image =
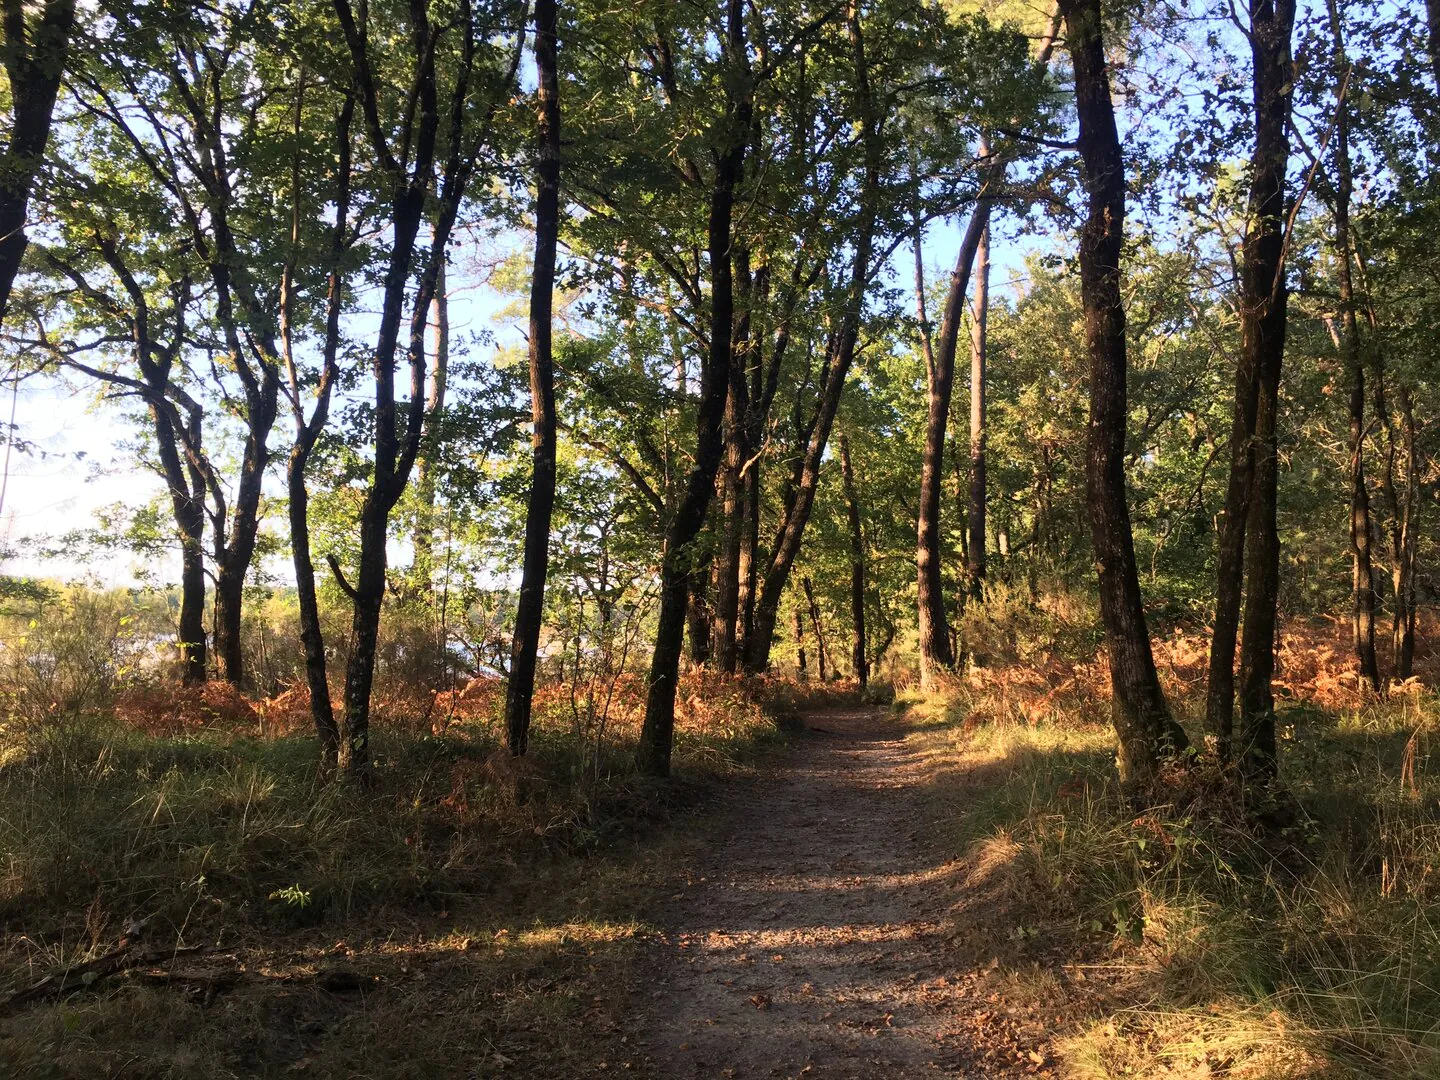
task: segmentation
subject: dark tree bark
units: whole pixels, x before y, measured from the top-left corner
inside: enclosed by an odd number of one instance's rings
[[[850,534],[851,556],[852,668],[861,687],[867,686],[869,672],[865,618],[866,572],[865,548],[861,514],[848,439],[842,431],[839,438],[840,460]]]
[[[1290,110],[1290,45],[1295,13],[1294,0],[1252,0],[1250,7],[1256,142],[1253,158],[1240,288],[1241,348],[1236,374],[1230,469],[1219,540],[1215,621],[1209,659],[1206,710],[1207,745],[1221,762],[1230,758],[1234,721],[1236,644],[1245,571],[1246,536],[1255,489],[1258,442],[1257,420],[1262,371],[1272,373],[1265,385],[1278,387],[1278,373],[1285,340],[1286,297],[1284,279],[1285,212],[1285,177],[1289,159],[1288,126]]]
[[[848,372],[855,355],[864,306],[865,290],[873,271],[871,263],[878,214],[881,177],[884,166],[881,134],[884,118],[871,93],[858,9],[851,3],[847,17],[856,87],[855,106],[863,130],[864,170],[861,182],[862,215],[854,245],[840,324],[832,334],[826,367],[821,377],[819,399],[799,466],[793,471],[780,524],[760,586],[752,635],[746,640],[745,667],[748,674],[760,674],[768,668],[782,594],[799,551],[814,501],[822,461]]]
[[[989,287],[989,228],[987,224],[980,237],[976,256],[975,293],[972,311],[969,464],[969,496],[967,522],[969,536],[967,572],[969,595],[976,600],[982,598],[986,567],[986,513],[987,491],[986,462],[986,403],[987,385],[986,360]],[[982,142],[982,154],[987,149]]]
[[[804,576],[801,581],[811,621],[812,630],[816,643],[816,655],[819,679],[822,684],[828,681],[828,661],[826,644],[819,609],[814,595],[812,581],[809,576]]]
[[[1419,508],[1421,504],[1414,414],[1408,390],[1403,387],[1398,391],[1405,458],[1405,486],[1395,538],[1396,554],[1395,586],[1397,597],[1396,609],[1392,632],[1392,646],[1396,678],[1404,681],[1413,675],[1417,613],[1416,562]]]
[[[940,540],[941,498],[943,492],[946,434],[951,406],[956,354],[971,272],[990,213],[990,198],[982,194],[975,206],[952,273],[943,313],[938,345],[932,354],[924,328],[923,289],[918,235],[916,245],[916,281],[921,313],[923,350],[927,359],[927,424],[923,451],[917,536],[917,588],[922,687],[928,687],[935,671],[954,667],[955,660],[946,613],[941,567],[943,556]]]
[[[721,501],[720,526],[715,562],[713,657],[715,669],[726,674],[736,673],[739,657],[742,575],[746,527],[746,495],[744,472],[751,453],[749,440],[750,388],[750,312],[753,285],[747,248],[737,241],[733,261],[737,299],[727,399],[723,421],[725,448],[720,487]]]
[[[797,650],[796,660],[797,678],[803,681],[808,679],[807,660],[804,643],[803,619],[798,603],[792,610],[792,634]]]
[[[711,575],[702,563],[695,568],[686,608],[686,649],[691,664],[698,667],[709,663],[712,653],[712,615],[709,600]]]
[[[306,472],[311,454],[327,422],[333,387],[339,375],[338,356],[345,284],[340,263],[349,245],[349,215],[351,192],[353,98],[346,96],[336,123],[336,156],[338,164],[334,200],[336,221],[330,237],[322,369],[311,414],[307,420],[300,403],[300,382],[292,351],[293,269],[287,265],[281,292],[281,330],[296,432],[287,464],[292,560],[295,567],[301,636],[311,714],[321,749],[322,766],[331,770],[337,764],[340,740],[330,693],[323,633],[320,619],[308,517],[308,494]],[[298,237],[300,222],[299,170],[297,157],[292,238]]]
[[[26,12],[34,7],[23,0],[4,0],[0,13],[0,49],[8,77],[11,112],[9,140],[0,154],[0,324],[4,321],[13,284],[29,242],[25,230],[30,192],[46,153],[59,86],[66,67],[75,17],[75,0],[46,0],[35,18]]]
[[[556,422],[552,346],[552,309],[559,225],[560,133],[557,62],[557,0],[535,0],[535,47],[539,102],[535,252],[530,305],[529,352],[533,431],[533,470],[527,510],[524,563],[518,602],[506,707],[508,749],[515,755],[525,754],[530,723],[556,481]]]
[[[433,590],[436,491],[434,468],[434,434],[433,430],[417,454],[415,481],[417,512],[412,535],[413,560],[412,571],[415,586],[427,594]],[[442,260],[431,308],[431,323],[433,327],[432,366],[426,412],[429,418],[438,418],[443,413],[448,385],[450,329],[446,267]]]
[[[226,681],[238,687],[245,682],[242,635],[244,582],[252,561],[258,536],[259,510],[264,474],[270,459],[268,440],[277,415],[279,386],[278,371],[271,365],[263,364],[257,386],[247,388],[246,419],[248,430],[227,538],[223,510],[212,515],[216,572],[215,591],[215,647],[222,674]]]
[[[637,756],[637,766],[645,775],[668,777],[673,743],[675,697],[687,604],[695,570],[694,545],[704,523],[724,447],[722,423],[730,381],[733,341],[732,223],[736,186],[741,177],[750,134],[753,108],[744,29],[744,9],[741,0],[727,0],[726,50],[735,74],[727,82],[727,103],[720,129],[726,139],[717,160],[710,201],[708,228],[708,257],[711,281],[711,305],[708,358],[702,369],[695,455],[684,495],[669,528],[661,571],[660,610],[649,676],[646,709]]]
[[[943,310],[938,346],[932,354],[923,299],[924,290],[918,222],[916,226],[916,287],[927,376],[927,423],[923,453],[917,535],[917,594],[922,687],[927,685],[935,670],[953,667],[958,659],[946,615],[941,570],[940,529],[946,431],[950,413],[958,341],[972,269],[983,238],[988,238],[988,226],[995,190],[1005,179],[1005,159],[989,155],[989,145],[982,140],[980,151],[990,162],[955,261]],[[1062,15],[1056,6],[1035,60],[1039,66],[1049,64]],[[976,547],[972,530],[961,535],[967,566]],[[981,518],[979,559],[984,560],[984,524]],[[972,431],[975,416],[972,379]]]
[[[380,613],[386,584],[386,550],[389,516],[408,483],[426,423],[426,323],[456,215],[485,140],[485,131],[500,101],[508,98],[523,47],[523,31],[507,72],[478,121],[472,116],[471,88],[479,34],[469,2],[462,3],[457,19],[433,27],[427,0],[417,0],[409,6],[406,29],[413,49],[411,83],[415,106],[401,125],[400,158],[396,158],[382,113],[385,96],[377,82],[369,44],[366,6],[361,6],[359,23],[350,0],[333,0],[350,59],[350,77],[387,204],[390,252],[381,290],[381,313],[371,363],[374,392],[372,479],[361,508],[359,566],[349,591],[353,605],[351,648],[344,691],[344,728],[339,757],[340,771],[359,777],[369,773],[369,721]],[[450,77],[444,161],[437,160],[442,116],[437,77],[437,39],[451,31],[460,34],[459,62]],[[422,267],[409,318],[409,399],[401,428],[394,379],[409,282],[418,263]],[[419,252],[417,240],[431,191],[435,191],[429,251]]]
[[[1154,664],[1139,585],[1127,500],[1124,474],[1127,419],[1125,317],[1121,294],[1120,260],[1125,202],[1124,162],[1116,126],[1103,43],[1100,0],[1066,0],[1062,5],[1074,71],[1080,150],[1089,205],[1081,235],[1079,255],[1086,336],[1090,359],[1090,420],[1087,453],[1087,499],[1113,689],[1112,718],[1120,741],[1118,762],[1122,783],[1140,790],[1152,782],[1160,759],[1185,748],[1185,735],[1171,719]]]
[[[1344,95],[1348,69],[1339,11],[1335,0],[1327,2],[1332,41],[1332,56],[1336,86],[1335,148],[1334,237],[1341,320],[1341,351],[1349,383],[1349,473],[1351,501],[1349,540],[1352,565],[1352,644],[1362,677],[1373,692],[1379,692],[1380,684],[1375,638],[1376,593],[1373,562],[1371,505],[1364,465],[1366,437],[1366,373],[1360,338],[1352,264],[1356,254],[1350,224],[1353,177],[1349,146],[1349,107]]]

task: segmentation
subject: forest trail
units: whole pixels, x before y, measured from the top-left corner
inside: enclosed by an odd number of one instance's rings
[[[921,841],[930,833],[923,761],[906,741],[903,723],[870,707],[812,712],[805,717],[808,734],[781,764],[756,784],[737,792],[714,843],[660,917],[667,932],[656,953],[645,1027],[658,1075],[681,1078],[918,1078],[993,1075],[977,1042],[973,1000],[976,975],[960,975],[946,959],[952,926],[944,916],[955,898],[955,865]]]

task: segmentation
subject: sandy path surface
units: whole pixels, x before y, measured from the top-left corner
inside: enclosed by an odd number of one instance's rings
[[[955,899],[955,868],[922,842],[931,824],[921,791],[925,773],[899,722],[871,708],[815,712],[805,719],[811,732],[779,768],[733,795],[717,841],[661,916],[668,933],[657,949],[650,995],[647,1046],[661,1076],[683,1078],[869,1078],[873,1080],[992,1075],[976,1053],[975,974],[959,974],[946,960],[947,910]]]

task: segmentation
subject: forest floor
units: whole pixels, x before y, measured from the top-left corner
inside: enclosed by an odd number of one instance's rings
[[[1046,1025],[1034,1005],[1011,1008],[993,957],[959,946],[951,911],[965,887],[966,870],[937,843],[934,766],[895,716],[866,707],[809,712],[804,718],[808,734],[776,766],[727,796],[713,843],[695,860],[655,918],[665,931],[648,956],[653,973],[639,1004],[658,1075],[681,1078],[916,1078],[952,1076],[1050,1075]]]

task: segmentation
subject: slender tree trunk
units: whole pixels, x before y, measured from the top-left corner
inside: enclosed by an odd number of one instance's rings
[[[946,433],[950,413],[958,339],[971,272],[988,222],[991,201],[983,194],[977,201],[959,251],[947,294],[937,349],[931,354],[927,333],[922,333],[922,346],[927,362],[927,423],[922,459],[916,557],[918,614],[922,688],[928,688],[937,671],[954,667],[955,660],[946,613],[941,567],[943,558],[940,536]],[[917,233],[916,254],[917,299],[923,329],[927,324],[923,309],[923,288],[921,255]]]
[[[1230,758],[1234,721],[1236,648],[1245,570],[1246,537],[1256,482],[1257,422],[1262,370],[1273,370],[1275,386],[1284,346],[1286,305],[1284,280],[1285,180],[1289,154],[1288,133],[1291,73],[1290,44],[1295,12],[1294,0],[1251,0],[1253,86],[1256,138],[1244,244],[1240,294],[1241,348],[1236,374],[1230,468],[1219,540],[1215,621],[1209,659],[1206,708],[1206,737],[1209,748],[1221,762]]]
[[[533,432],[533,469],[526,520],[525,550],[512,650],[506,705],[507,747],[514,756],[526,753],[547,572],[551,521],[555,496],[557,440],[552,348],[552,309],[559,226],[560,135],[557,62],[557,0],[535,0],[536,35],[534,48],[538,78],[539,112],[535,250],[530,307],[529,352]]]
[[[0,49],[8,77],[11,123],[7,144],[0,154],[0,243],[0,324],[4,321],[13,284],[28,244],[25,228],[31,189],[46,155],[58,89],[67,64],[75,14],[75,0],[45,0],[42,7],[17,0],[5,0],[0,6]],[[27,18],[27,10],[39,7],[38,18]]]
[[[930,689],[936,670],[955,666],[955,650],[945,612],[942,572],[943,553],[940,538],[941,471],[943,467],[945,437],[953,379],[953,363],[947,371],[937,364],[931,341],[931,330],[927,312],[921,224],[917,219],[913,243],[916,305],[922,355],[927,376],[927,426],[922,458],[921,484],[917,530],[917,609],[921,688]],[[952,292],[956,278],[952,273]]]
[[[155,426],[157,451],[166,481],[181,547],[181,597],[177,634],[177,640],[182,682],[186,685],[202,684],[207,678],[207,645],[203,622],[206,594],[203,536],[205,519],[204,502],[204,480],[190,458],[182,459],[181,440],[175,426],[179,414],[162,406],[169,368],[168,362],[152,363],[148,356],[152,347],[141,332],[137,344],[143,371],[152,396],[151,413]],[[186,442],[198,449],[201,436],[199,415],[192,415]]]
[[[856,86],[855,108],[863,129],[865,160],[861,190],[862,218],[853,249],[850,279],[847,285],[840,325],[833,335],[816,411],[796,480],[762,582],[756,610],[753,636],[746,641],[745,667],[751,675],[767,670],[782,593],[799,552],[817,488],[821,463],[859,337],[879,207],[881,179],[884,166],[881,130],[885,119],[872,97],[858,8],[852,2],[847,14]]]
[[[1365,419],[1366,385],[1352,267],[1354,247],[1350,226],[1350,207],[1353,183],[1349,146],[1349,109],[1344,90],[1349,73],[1337,0],[1327,0],[1332,42],[1332,56],[1336,81],[1334,238],[1342,331],[1342,354],[1349,381],[1349,473],[1351,488],[1351,507],[1349,537],[1352,566],[1352,641],[1362,677],[1374,693],[1380,686],[1375,639],[1376,602],[1372,548],[1372,524],[1369,492],[1364,469],[1366,425]]]
[[[839,440],[840,459],[850,532],[851,556],[852,666],[860,686],[865,687],[868,682],[868,668],[865,614],[866,574],[865,549],[862,522],[848,439],[842,431]]]
[[[683,497],[669,529],[661,571],[660,608],[650,671],[645,715],[637,755],[637,768],[646,775],[668,777],[673,744],[674,708],[686,611],[695,569],[694,545],[704,523],[724,447],[722,424],[732,363],[733,283],[731,264],[732,223],[736,186],[741,177],[751,129],[752,106],[741,0],[727,0],[727,56],[737,75],[726,82],[730,88],[723,128],[729,139],[716,164],[708,224],[708,257],[711,281],[710,353],[702,370],[695,457]]]
[[[1408,388],[1400,387],[1399,398],[1405,458],[1405,483],[1398,528],[1395,584],[1396,592],[1396,610],[1392,633],[1392,646],[1396,679],[1405,680],[1413,675],[1417,607],[1416,586],[1416,541],[1419,504],[1419,482],[1415,440],[1415,424]]]
[[[1240,675],[1240,765],[1248,779],[1264,783],[1276,776],[1277,765],[1272,682],[1276,642],[1279,577],[1279,544],[1276,520],[1278,469],[1276,426],[1281,350],[1261,364],[1255,439],[1254,493],[1250,503],[1246,544],[1246,589]]]
[[[828,681],[827,649],[819,609],[814,596],[812,580],[809,576],[803,576],[802,583],[816,643],[816,654],[819,680],[822,684]]]
[[[734,260],[741,308],[736,319],[724,420],[725,454],[721,475],[721,507],[719,536],[715,562],[713,657],[715,668],[724,674],[734,674],[738,664],[737,646],[739,638],[741,567],[744,538],[745,497],[743,471],[750,454],[748,442],[749,386],[747,366],[749,326],[748,309],[751,282],[746,249],[737,243]]]
[[[345,96],[336,124],[336,155],[338,163],[334,201],[336,219],[330,235],[330,266],[327,278],[326,313],[322,368],[312,413],[307,421],[300,405],[300,382],[293,355],[293,270],[288,264],[281,283],[280,327],[296,432],[287,467],[292,556],[296,577],[301,636],[312,719],[320,745],[322,769],[333,770],[338,761],[340,738],[329,687],[323,632],[320,617],[308,518],[308,494],[306,472],[312,451],[327,422],[333,387],[339,375],[338,358],[345,282],[339,265],[348,246],[352,161],[351,125],[354,113],[354,98]],[[294,189],[292,241],[298,243],[301,223],[300,166],[298,152],[291,179]],[[297,99],[296,130],[300,130],[302,111]]]
[[[308,520],[308,493],[305,475],[313,443],[307,447],[298,439],[291,451],[287,466],[288,512],[291,536],[292,560],[295,568],[301,635],[311,715],[320,744],[322,763],[327,768],[333,767],[338,756],[339,736],[329,691],[323,632],[321,627]]]
[[[259,512],[264,474],[270,459],[268,441],[277,413],[279,384],[277,371],[267,363],[262,371],[259,387],[247,411],[249,427],[227,542],[216,550],[216,650],[224,680],[239,688],[245,683],[242,629],[243,625],[244,583],[254,556],[259,526]]]
[[[796,646],[797,654],[796,661],[798,678],[803,681],[808,679],[807,660],[804,643],[803,621],[798,603],[792,610],[792,633]]]
[[[986,358],[989,287],[989,224],[982,231],[976,255],[975,294],[972,311],[969,465],[969,499],[967,521],[969,535],[967,575],[970,597],[981,600],[986,570],[986,512],[987,490],[986,463],[986,393],[987,389]],[[988,153],[988,145],[982,141],[982,153]]]
[[[408,29],[417,46],[410,77],[416,92],[402,150],[398,158],[381,123],[366,122],[365,133],[384,184],[390,251],[381,293],[381,312],[370,366],[374,388],[372,480],[361,511],[359,569],[353,589],[352,649],[346,675],[344,734],[338,764],[345,773],[365,775],[370,762],[368,721],[380,614],[385,586],[386,545],[389,515],[406,488],[426,427],[426,332],[429,311],[454,225],[482,144],[472,128],[484,126],[484,121],[466,125],[476,53],[475,27],[468,17],[434,27],[428,2],[416,2],[408,7]],[[366,117],[374,121],[381,109],[368,35],[368,5],[360,6],[358,21],[351,0],[334,0],[334,8],[349,56],[349,81]],[[410,307],[408,353],[410,380],[403,430],[399,424],[395,382],[396,358],[408,299]],[[459,53],[442,105],[433,38],[454,32],[461,36]],[[417,259],[417,235],[428,210],[432,224],[427,257]],[[507,95],[522,53],[519,43],[499,93]],[[448,117],[447,138],[441,142],[442,116]],[[417,264],[421,269],[418,285],[411,288]]]
[[[1080,148],[1090,205],[1081,236],[1079,257],[1087,344],[1091,359],[1089,435],[1087,453],[1087,499],[1112,681],[1112,717],[1120,743],[1118,762],[1122,783],[1141,790],[1152,782],[1160,759],[1185,748],[1185,735],[1171,719],[1153,659],[1140,590],[1126,495],[1124,466],[1127,419],[1125,317],[1121,295],[1120,261],[1125,203],[1124,165],[1111,97],[1103,42],[1100,0],[1066,0],[1062,6],[1074,69]]]
[[[413,558],[413,576],[418,587],[427,593],[433,588],[433,553],[436,495],[431,446],[423,444],[416,462],[416,492],[417,512],[412,536]],[[443,412],[448,382],[448,368],[450,333],[446,269],[442,263],[437,276],[436,292],[430,309],[433,327],[432,362],[432,376],[426,412],[431,417],[438,417]]]
[[[712,575],[703,563],[696,567],[686,607],[686,633],[687,651],[691,664],[697,667],[707,664],[712,657],[712,615],[710,605],[710,588]]]
[[[172,432],[170,436],[171,452],[175,458],[174,475],[181,478],[178,485],[171,479],[171,502],[181,541],[181,598],[178,626],[178,638],[183,684],[196,685],[206,682],[207,674],[206,634],[203,625],[206,591],[203,544],[204,519],[203,498],[203,481],[190,470],[188,487],[184,478],[186,474],[180,467]],[[164,431],[171,426],[169,419],[158,425],[163,451]],[[193,435],[198,438],[198,422]],[[167,476],[172,473],[167,466]]]

